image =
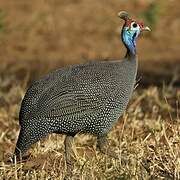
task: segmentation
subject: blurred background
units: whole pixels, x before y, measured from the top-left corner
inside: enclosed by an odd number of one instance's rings
[[[180,25],[180,2],[177,0],[158,0],[117,0],[109,1],[103,0],[99,1],[93,0],[69,0],[65,1],[61,0],[34,0],[28,1],[22,0],[12,1],[0,0],[0,60],[1,64],[0,71],[1,79],[7,76],[14,81],[21,81],[26,77],[29,82],[36,79],[52,70],[69,64],[82,63],[92,60],[111,59],[116,59],[121,58],[125,55],[125,50],[119,37],[120,32],[123,22],[117,17],[117,13],[121,10],[126,10],[134,17],[143,21],[152,29],[152,33],[144,33],[138,40],[139,72],[140,86],[155,85],[161,86],[172,82],[177,86],[180,84],[180,80],[177,76],[180,72],[180,37],[179,33]]]
[[[83,171],[82,176],[96,179],[116,179],[163,179],[159,177],[167,177],[164,179],[180,179],[179,151],[180,147],[180,115],[179,111],[180,101],[180,0],[78,0],[0,0],[0,174],[3,179],[18,179],[18,177],[35,177],[29,179],[60,179],[63,175],[65,169],[63,158],[64,149],[62,136],[51,135],[43,142],[36,143],[36,147],[32,149],[31,158],[26,162],[15,166],[7,164],[7,159],[13,154],[19,131],[19,110],[22,99],[30,83],[51,71],[67,65],[105,59],[107,60],[123,58],[126,52],[120,38],[120,31],[124,22],[117,17],[117,13],[121,10],[126,10],[134,17],[142,21],[153,30],[149,33],[143,33],[138,39],[137,45],[139,59],[138,80],[139,84],[130,102],[125,114],[110,133],[110,147],[126,153],[133,161],[127,165],[122,166],[121,162],[112,163],[112,159],[107,159],[101,154],[97,155],[95,138],[87,136],[77,136],[76,147],[78,158],[74,171],[77,176]],[[147,162],[146,166],[142,166],[141,162]]]

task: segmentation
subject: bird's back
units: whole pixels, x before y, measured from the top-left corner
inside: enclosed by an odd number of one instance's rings
[[[41,79],[33,83],[27,92],[23,100],[20,113],[20,124],[22,125],[28,118],[49,121],[52,126],[52,131],[57,131],[61,132],[74,131],[74,133],[81,131],[83,132],[100,133],[96,131],[108,130],[121,114],[126,106],[133,89],[136,73],[136,60],[129,60],[125,59],[121,61],[103,61],[80,65],[75,65],[60,69],[50,73]],[[57,124],[57,127],[53,127]],[[69,128],[67,129],[67,124]]]

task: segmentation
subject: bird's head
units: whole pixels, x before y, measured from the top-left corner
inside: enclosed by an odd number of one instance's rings
[[[145,26],[144,27],[144,23],[133,19],[131,18],[130,17],[127,12],[123,11],[122,11],[118,13],[118,17],[119,17],[125,21],[122,31],[122,39],[125,44],[125,45],[128,49],[129,51],[130,49],[131,53],[135,54],[136,52],[136,40],[140,33],[144,31],[151,31],[149,27]]]

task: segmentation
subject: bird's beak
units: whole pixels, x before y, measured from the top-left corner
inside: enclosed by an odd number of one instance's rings
[[[142,27],[142,31],[151,31],[151,29],[147,26],[143,28]]]

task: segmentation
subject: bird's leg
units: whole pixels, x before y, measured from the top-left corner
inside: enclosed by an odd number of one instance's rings
[[[70,178],[72,175],[73,165],[72,161],[74,160],[73,156],[74,158],[74,153],[72,148],[72,144],[73,138],[72,136],[66,136],[64,143],[65,147],[65,154],[67,169],[67,174],[66,176]]]
[[[20,132],[19,133],[18,142],[17,140],[15,151],[12,158],[13,158],[13,162],[15,162],[15,158],[17,162],[20,161],[25,160],[23,159],[27,159],[27,157],[28,157],[26,153],[27,151],[31,145],[32,144],[34,143],[33,140],[36,141],[36,138],[32,138],[31,142],[28,137],[28,133],[27,133],[26,129],[21,128]],[[26,157],[25,155],[26,154]]]
[[[97,141],[97,148],[99,148],[100,152],[116,159],[119,159],[118,156],[119,155],[109,149],[107,146],[108,146],[107,136],[106,135],[104,136],[98,136]]]

